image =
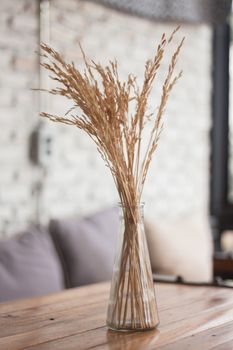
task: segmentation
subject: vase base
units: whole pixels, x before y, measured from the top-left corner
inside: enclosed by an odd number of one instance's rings
[[[146,332],[153,331],[158,328],[159,323],[158,322],[155,326],[142,328],[140,327],[137,328],[137,325],[135,328],[127,327],[115,327],[111,325],[107,325],[108,329],[111,331],[124,333],[137,332]]]

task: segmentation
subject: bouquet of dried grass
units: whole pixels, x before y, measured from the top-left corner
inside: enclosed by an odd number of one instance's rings
[[[111,61],[105,67],[87,59],[81,48],[85,67],[83,74],[75,67],[74,63],[67,63],[59,53],[45,44],[41,44],[42,56],[48,60],[43,62],[42,66],[52,73],[51,78],[60,85],[48,91],[52,94],[64,96],[73,101],[73,107],[63,116],[52,115],[48,113],[40,114],[55,122],[73,125],[86,132],[95,143],[98,151],[112,174],[122,204],[124,227],[117,277],[115,275],[111,293],[112,299],[109,306],[108,319],[109,326],[116,329],[146,329],[155,327],[158,322],[155,299],[151,293],[153,289],[153,283],[149,258],[142,257],[140,243],[141,214],[139,205],[145,181],[152,158],[157,147],[162,127],[162,119],[170,92],[183,72],[174,77],[174,71],[184,38],[173,53],[163,85],[159,104],[156,113],[148,113],[148,99],[167,46],[171,43],[178,28],[167,38],[164,33],[153,58],[148,60],[145,65],[144,80],[142,87],[138,88],[136,76],[129,75],[127,81],[121,82],[118,75],[118,66],[116,61]],[[142,141],[144,129],[147,122],[152,124],[150,134],[144,154],[142,154]],[[132,104],[134,108],[134,113],[132,113]],[[147,250],[143,253],[148,255]]]

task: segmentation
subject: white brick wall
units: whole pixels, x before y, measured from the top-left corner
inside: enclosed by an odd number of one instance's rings
[[[10,0],[0,2],[0,58],[3,62],[4,69],[0,74],[0,163],[1,170],[0,183],[0,232],[9,234],[19,227],[36,220],[38,203],[41,220],[46,223],[51,216],[63,216],[88,213],[116,202],[117,196],[111,177],[88,137],[74,128],[44,121],[53,136],[53,152],[49,168],[44,173],[29,163],[28,156],[28,137],[37,119],[36,94],[28,89],[38,84],[38,71],[37,58],[34,53],[38,40],[38,19],[36,2],[23,0]],[[184,75],[171,97],[167,110],[165,128],[158,151],[152,165],[144,193],[147,215],[162,220],[202,213],[207,213],[208,207],[210,105],[211,89],[211,29],[204,25],[183,25],[177,41],[185,34],[186,40],[179,65],[184,71]],[[66,57],[81,65],[81,57],[77,44],[80,40],[88,55],[95,60],[103,62],[116,57],[121,68],[121,76],[125,77],[130,72],[137,74],[141,80],[145,60],[152,55],[154,48],[163,32],[170,32],[176,24],[161,24],[122,14],[95,4],[73,0],[51,0],[51,44],[60,50]],[[61,113],[66,109],[68,103],[60,98],[51,97],[51,110]],[[43,189],[39,197],[36,193],[35,188],[38,179],[42,181]],[[153,95],[151,103],[156,107],[157,89]],[[161,83],[162,74],[158,77],[157,86]],[[168,58],[167,57],[162,68],[163,74]]]
[[[19,1],[13,0],[4,0],[0,2],[0,65],[1,69],[0,74],[0,236],[13,232],[24,227],[29,222],[34,221],[35,217],[35,201],[32,195],[32,190],[35,174],[35,170],[31,165],[28,158],[28,139],[31,131],[37,121],[37,98],[31,88],[38,86],[38,60],[34,52],[37,48],[38,38],[38,6],[36,1],[23,0]]]

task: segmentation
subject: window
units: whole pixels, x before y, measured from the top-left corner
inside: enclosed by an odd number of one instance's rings
[[[224,230],[233,230],[233,40],[233,25],[232,16],[225,23],[217,25],[214,29],[213,58],[213,125],[211,139],[212,139],[211,176],[211,189],[210,208],[213,221],[213,227],[215,243],[215,251],[221,250],[221,235]]]

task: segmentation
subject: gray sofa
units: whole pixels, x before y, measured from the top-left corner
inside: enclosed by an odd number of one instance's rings
[[[115,247],[118,230],[118,214],[116,208],[111,208],[100,212],[92,216],[80,219],[76,218],[60,220],[52,220],[49,225],[48,229],[40,227],[33,227],[6,240],[0,241],[0,302],[15,299],[36,296],[60,291],[64,289],[107,280],[110,280],[112,271]]]
[[[99,282],[111,279],[112,270],[119,224],[117,208],[110,208],[83,219],[77,218],[52,220],[47,228],[34,227],[5,241],[0,241],[0,302],[13,299],[35,296],[56,292],[66,288],[70,288],[87,284]],[[165,220],[155,221],[155,223],[145,222],[145,226],[152,268],[155,273],[159,273],[180,276],[190,281],[207,282],[212,281],[212,243],[211,234],[207,220],[192,216],[191,218],[179,220],[170,223]]]

